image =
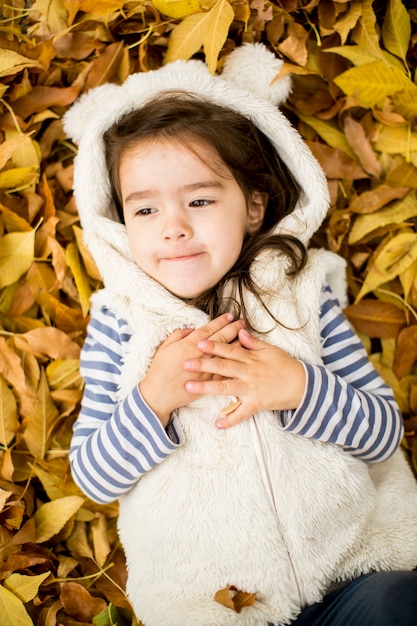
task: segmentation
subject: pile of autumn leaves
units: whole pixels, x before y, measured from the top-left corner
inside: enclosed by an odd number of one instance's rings
[[[3,626],[111,624],[130,626],[136,623],[124,593],[126,571],[116,532],[117,505],[97,506],[87,500],[75,487],[68,467],[68,448],[82,393],[78,364],[88,318],[89,298],[102,282],[85,246],[71,190],[74,148],[63,133],[61,117],[80,93],[108,81],[121,82],[131,73],[159,67],[166,59],[187,58],[200,51],[213,73],[233,47],[247,41],[263,41],[284,60],[282,74],[293,74],[293,93],[283,109],[299,130],[327,174],[332,203],[328,218],[316,241],[347,258],[351,304],[346,312],[360,334],[377,368],[393,388],[405,418],[409,458],[417,470],[417,251],[417,161],[416,12],[408,11],[400,0],[390,0],[377,15],[371,1],[311,2],[303,8],[298,0],[285,0],[276,5],[266,0],[215,0],[203,5],[197,0],[138,2],[76,0],[39,1],[26,8],[21,0],[11,0],[2,10],[0,36],[0,540],[0,611]]]

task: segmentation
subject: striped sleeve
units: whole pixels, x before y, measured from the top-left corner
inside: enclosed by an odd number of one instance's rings
[[[403,433],[403,420],[392,391],[381,378],[369,360],[365,349],[344,315],[328,287],[323,291],[320,321],[323,365],[304,364],[307,376],[306,390],[301,404],[296,411],[282,411],[280,417],[282,423],[287,431],[307,437],[341,446],[353,456],[369,462],[382,462],[391,456],[399,446]]]
[[[71,470],[76,483],[89,498],[100,503],[111,502],[130,489],[140,477],[171,454],[182,442],[182,433],[175,417],[166,432],[159,420],[144,401],[137,386],[133,389],[123,402],[119,404],[116,397],[119,381],[124,348],[130,338],[129,330],[125,323],[119,320],[107,309],[102,309],[90,322],[86,339],[81,356],[81,373],[85,381],[85,386],[80,414],[75,424],[70,451]]]

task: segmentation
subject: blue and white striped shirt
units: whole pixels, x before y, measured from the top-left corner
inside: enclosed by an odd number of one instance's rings
[[[166,430],[135,387],[123,402],[118,403],[116,399],[124,353],[132,333],[125,321],[118,319],[109,309],[103,308],[91,319],[81,357],[81,373],[85,381],[85,387],[80,414],[75,424],[70,453],[71,466],[74,480],[88,497],[99,503],[109,503],[128,491],[142,476],[182,445],[184,437],[175,413]],[[298,409],[276,412],[280,425],[289,432],[341,446],[352,455],[368,462],[381,462],[390,457],[397,448],[403,435],[403,421],[392,392],[373,367],[362,344],[351,328],[328,287],[323,291],[320,319],[323,365],[304,364],[307,380],[304,397]]]

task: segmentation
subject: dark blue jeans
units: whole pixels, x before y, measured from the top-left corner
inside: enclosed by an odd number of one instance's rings
[[[319,603],[307,607],[298,617],[295,621],[291,622],[291,626],[417,626],[417,572],[394,571],[374,573],[362,576],[330,593]]]

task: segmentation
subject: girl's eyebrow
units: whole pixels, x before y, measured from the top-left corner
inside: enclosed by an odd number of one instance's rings
[[[195,191],[201,189],[208,189],[212,188],[217,189],[223,189],[223,184],[219,181],[202,181],[183,186],[182,189],[185,191]],[[135,191],[128,195],[124,200],[125,204],[131,201],[135,201],[148,198],[154,195],[158,192],[152,189],[144,189]]]

